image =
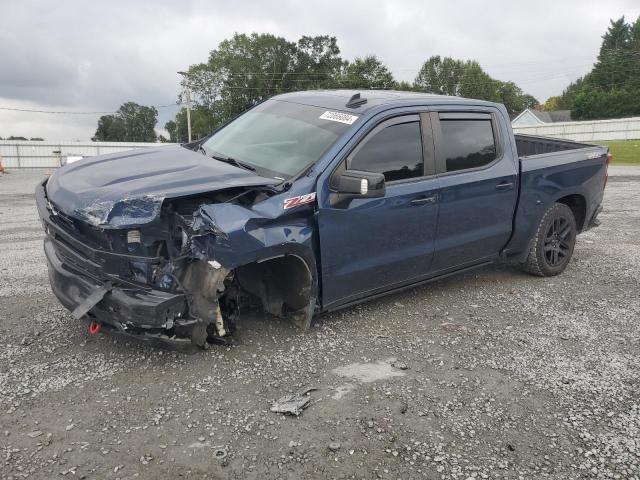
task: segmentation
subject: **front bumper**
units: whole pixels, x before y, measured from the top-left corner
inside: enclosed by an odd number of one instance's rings
[[[91,247],[75,237],[53,217],[45,195],[44,185],[38,185],[36,192],[36,201],[39,214],[46,232],[44,246],[51,288],[54,294],[65,307],[72,311],[84,303],[93,292],[108,283],[113,285],[100,301],[91,307],[83,319],[97,321],[108,331],[119,334],[160,343],[190,343],[189,336],[182,334],[195,324],[195,320],[187,318],[187,302],[184,294],[156,289],[119,278],[115,275],[107,273],[103,267],[118,261],[127,262],[132,258],[128,255],[121,255]],[[136,261],[154,262],[154,258],[134,257]]]

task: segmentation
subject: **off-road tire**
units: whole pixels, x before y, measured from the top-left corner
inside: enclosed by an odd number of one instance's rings
[[[574,250],[577,232],[577,225],[572,211],[566,204],[555,203],[546,211],[541,220],[531,245],[527,259],[522,266],[525,271],[531,274],[544,277],[554,276],[563,272],[567,266],[572,256]]]

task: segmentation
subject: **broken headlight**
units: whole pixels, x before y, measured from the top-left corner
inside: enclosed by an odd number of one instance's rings
[[[161,264],[152,264],[147,262],[131,261],[129,263],[132,280],[165,290],[171,290],[174,286],[175,282],[173,274],[173,267],[169,264],[159,265]]]

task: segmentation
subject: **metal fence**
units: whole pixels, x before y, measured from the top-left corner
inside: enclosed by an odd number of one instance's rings
[[[83,142],[18,141],[0,140],[0,154],[3,158],[3,165],[8,168],[58,168],[62,157],[71,156],[81,156],[85,157],[120,152],[133,149],[174,145],[169,143]],[[567,122],[530,126],[520,126],[512,128],[515,133],[555,137],[577,141],[591,142],[601,140],[621,140],[640,139],[640,117],[620,119],[572,122]]]
[[[555,137],[571,140],[585,142],[590,142],[602,140],[625,140],[640,139],[640,117],[634,117],[621,119],[589,121],[561,122],[542,125],[512,127],[515,133]]]
[[[170,143],[102,142],[64,142],[0,140],[0,154],[3,159],[3,165],[8,168],[58,168],[62,157],[71,156],[78,156],[87,157],[124,151],[134,149],[175,145]]]

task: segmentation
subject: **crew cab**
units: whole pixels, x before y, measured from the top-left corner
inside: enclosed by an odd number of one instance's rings
[[[306,91],[276,96],[253,107],[204,139],[188,145],[147,149],[90,158],[62,167],[36,188],[36,201],[46,234],[44,243],[52,291],[77,319],[89,322],[92,333],[102,329],[143,339],[206,346],[208,342],[226,342],[236,327],[241,304],[254,305],[269,314],[291,318],[299,327],[308,329],[315,315],[456,273],[500,261],[516,263],[537,276],[561,274],[571,259],[577,235],[597,224],[611,157],[605,147],[562,140],[512,134],[507,110],[500,104],[455,97],[391,91]]]

